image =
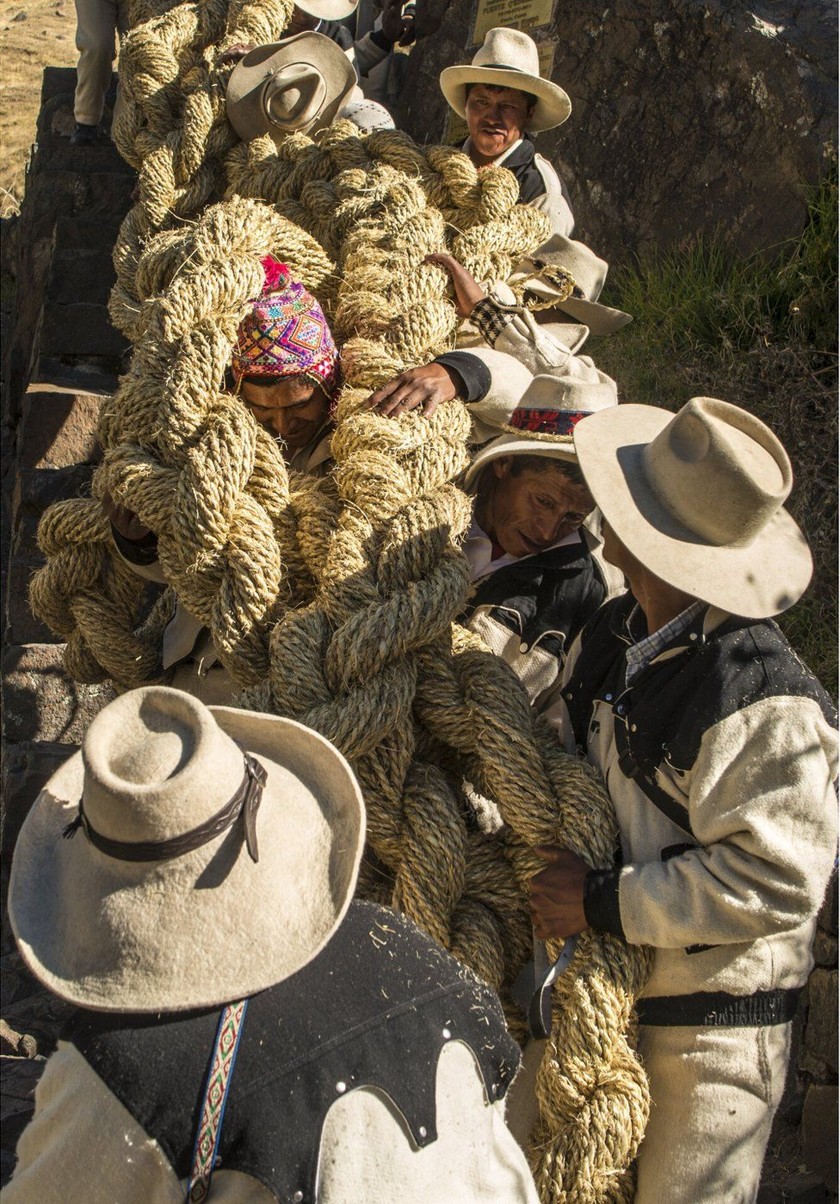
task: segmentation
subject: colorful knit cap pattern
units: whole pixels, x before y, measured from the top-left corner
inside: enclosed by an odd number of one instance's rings
[[[301,283],[291,280],[287,266],[268,256],[262,260],[266,278],[263,290],[253,304],[253,308],[240,325],[232,356],[232,372],[237,383],[245,376],[282,377],[304,376],[320,386],[331,399],[339,386],[338,351],[320,305]]]

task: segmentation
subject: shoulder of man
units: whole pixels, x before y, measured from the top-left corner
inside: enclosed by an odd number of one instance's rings
[[[424,1146],[435,1140],[435,1085],[438,1056],[449,1040],[463,1041],[473,1051],[490,1100],[503,1098],[520,1062],[518,1048],[507,1032],[497,996],[411,922],[386,908],[356,901],[327,947],[299,973],[251,998],[245,1016],[222,1133],[221,1154],[224,1168],[254,1174],[281,1199],[290,1199],[303,1183],[314,1200],[320,1137],[327,1112],[336,1099],[337,1083],[348,1090],[371,1085],[389,1097],[404,1117],[415,1145]],[[164,1149],[179,1179],[188,1175],[194,1137],[195,1110],[202,1091],[220,1012],[216,1009],[163,1016],[105,1016],[82,1012],[65,1034],[141,1126]]]
[[[752,620],[729,615],[704,637],[699,628],[680,638],[672,656],[659,658],[636,679],[633,688],[634,749],[636,762],[649,768],[659,761],[666,747],[670,762],[686,770],[693,764],[705,733],[738,711],[770,698],[809,699],[818,705],[828,723],[834,723],[835,712],[826,690],[795,653],[773,619]],[[623,625],[636,601],[629,594],[606,603],[584,630],[580,650],[570,677],[564,684],[564,697],[578,742],[583,743],[595,699],[615,697],[624,689],[624,654],[629,642]]]

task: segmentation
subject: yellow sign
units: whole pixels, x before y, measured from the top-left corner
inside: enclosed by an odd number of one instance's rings
[[[472,40],[474,44],[482,44],[489,29],[502,26],[526,31],[549,24],[555,0],[478,0],[478,5]]]

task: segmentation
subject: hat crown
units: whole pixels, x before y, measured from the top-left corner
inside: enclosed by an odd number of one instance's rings
[[[472,66],[488,68],[493,67],[502,67],[539,77],[539,54],[535,41],[522,31],[503,27],[488,30],[484,43],[473,57]]]
[[[274,126],[286,125],[293,130],[315,118],[325,103],[327,90],[323,75],[314,64],[298,62],[282,66],[267,79],[263,89],[262,104],[267,120]]]
[[[587,376],[582,378],[544,374],[535,376],[516,406],[516,410],[543,410],[576,413],[591,413],[617,404],[617,389],[615,381],[596,369],[597,379]]]
[[[641,458],[650,489],[678,522],[706,542],[716,546],[744,547],[749,546],[781,508],[792,487],[792,472],[787,452],[771,430],[754,416],[722,400],[707,398],[693,398],[645,448]]]
[[[245,777],[242,751],[219,727],[208,710],[197,699],[179,692],[155,686],[123,695],[98,714],[90,724],[81,750],[85,773],[84,812],[95,832],[110,840],[129,842],[157,842],[179,836],[213,817],[233,796]]]
[[[588,301],[597,301],[604,286],[608,270],[608,263],[599,257],[584,243],[566,237],[559,233],[553,235],[548,241],[525,259],[525,266],[532,265],[539,271],[544,266],[569,273]],[[516,268],[517,274],[522,270],[520,265]]]

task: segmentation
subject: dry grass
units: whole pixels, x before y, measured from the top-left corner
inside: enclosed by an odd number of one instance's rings
[[[45,66],[75,66],[77,55],[75,48],[75,8],[71,0],[0,0],[0,56],[3,66],[0,76],[0,217],[7,217],[17,212],[23,196],[26,162],[35,134],[43,70]]]

